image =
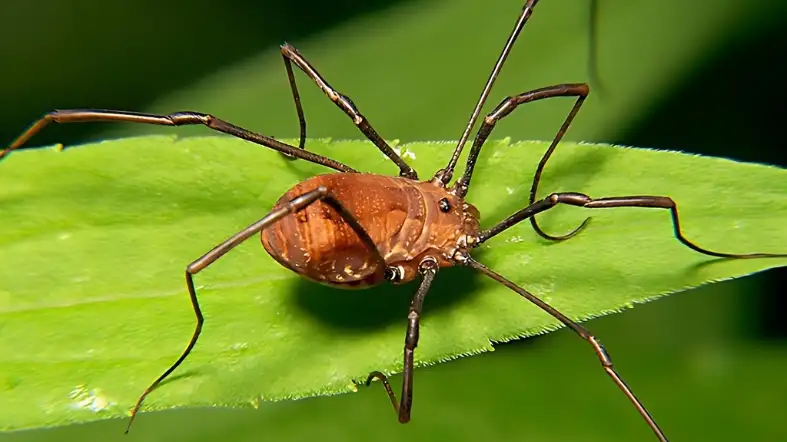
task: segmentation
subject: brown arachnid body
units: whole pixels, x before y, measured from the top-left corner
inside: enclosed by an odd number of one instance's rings
[[[729,258],[749,258],[787,256],[761,253],[745,254],[720,253],[701,248],[684,237],[681,231],[675,202],[667,196],[629,196],[597,198],[574,192],[553,193],[541,200],[535,200],[538,183],[545,165],[589,93],[587,84],[562,84],[541,88],[506,98],[484,119],[474,139],[464,173],[453,185],[449,185],[462,150],[508,54],[538,1],[527,0],[483,90],[467,125],[447,166],[437,171],[431,180],[420,182],[416,173],[378,134],[349,98],[334,90],[295,48],[285,43],[281,50],[300,123],[300,139],[297,147],[239,127],[208,114],[189,112],[160,115],[97,109],[56,110],[45,115],[0,153],[0,160],[20,147],[49,123],[111,121],[173,126],[200,125],[276,150],[292,158],[298,158],[331,168],[338,172],[306,179],[285,193],[266,216],[226,240],[186,267],[185,275],[189,295],[198,322],[193,335],[182,355],[142,393],[132,412],[129,427],[146,396],[179,366],[195,345],[204,324],[192,277],[247,239],[259,233],[265,250],[281,264],[308,279],[339,288],[363,288],[386,282],[405,283],[420,277],[420,284],[410,305],[404,350],[402,395],[398,401],[384,374],[372,371],[365,384],[376,378],[381,380],[401,423],[410,421],[414,355],[419,336],[419,320],[424,299],[439,269],[455,265],[470,267],[499,282],[554,317],[592,346],[604,370],[633,404],[660,441],[668,440],[641,402],[614,369],[609,354],[590,332],[529,292],[474,260],[469,251],[523,220],[528,220],[539,235],[550,240],[566,240],[581,231],[589,219],[567,235],[551,236],[541,230],[533,216],[561,204],[590,208],[646,207],[670,210],[676,238],[689,248],[706,255]],[[465,201],[477,157],[496,123],[524,103],[555,97],[576,97],[575,103],[539,164],[532,183],[529,204],[491,228],[482,231],[479,227],[479,214],[475,207]],[[354,123],[367,138],[401,169],[398,177],[361,173],[341,163],[305,150],[306,124],[292,68],[293,63],[303,71]]]

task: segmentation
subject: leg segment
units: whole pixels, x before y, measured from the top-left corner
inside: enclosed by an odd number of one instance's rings
[[[526,0],[522,10],[512,31],[482,91],[465,129],[458,142],[454,152],[448,164],[444,169],[439,169],[432,180],[446,186],[452,178],[456,166],[464,146],[496,79],[512,48],[519,34],[525,25],[538,1],[534,0]],[[589,29],[589,52],[588,69],[591,82],[599,83],[599,77],[597,71],[597,23],[598,5],[596,0],[590,0]],[[542,236],[546,237],[534,223],[535,228]],[[557,237],[551,239],[562,239]]]
[[[306,122],[292,67],[292,62],[315,82],[318,87],[346,114],[351,118],[353,122],[366,137],[371,141],[390,159],[400,168],[400,176],[417,180],[418,176],[414,169],[410,166],[388,145],[359,111],[350,98],[343,95],[331,87],[327,82],[307,60],[291,45],[286,43],[281,46],[281,50],[299,119],[300,131],[299,149],[305,149],[306,127]]]
[[[166,115],[161,115],[122,111],[95,109],[71,109],[67,110],[56,110],[45,115],[26,130],[4,150],[0,151],[0,160],[24,144],[33,136],[50,123],[105,122],[119,122],[138,123],[167,126],[203,125],[213,130],[224,133],[267,147],[285,154],[293,156],[343,172],[356,172],[355,170],[341,163],[320,155],[305,151],[267,136],[250,131],[217,118],[212,115],[194,112],[179,112]]]
[[[423,279],[411,303],[408,315],[408,324],[404,348],[403,381],[401,401],[398,402],[386,376],[378,371],[370,372],[365,385],[369,386],[373,378],[377,378],[381,380],[400,422],[409,423],[412,403],[414,360],[414,353],[419,337],[419,326],[420,316],[424,299],[439,268],[437,262],[431,258],[426,258],[421,264],[419,269]]]
[[[376,255],[378,263],[378,272],[383,273],[385,268],[385,262],[369,235],[358,222],[326,188],[321,186],[289,201],[286,205],[271,212],[263,218],[247,227],[226,240],[192,263],[187,268],[185,273],[187,286],[192,305],[197,321],[193,334],[185,350],[177,360],[142,393],[132,411],[126,432],[127,434],[131,425],[145,398],[186,359],[198,340],[204,321],[203,315],[200,308],[193,281],[193,276],[209,266],[242,242],[263,230],[289,214],[293,214],[315,202],[321,200],[331,206],[352,228],[368,249]]]
[[[534,204],[537,188],[544,166],[569,127],[589,93],[589,87],[583,83],[578,84],[562,84],[538,89],[505,99],[500,105],[485,118],[476,136],[469,155],[465,172],[455,185],[457,195],[463,197],[467,194],[475,164],[481,149],[497,122],[515,110],[519,105],[537,100],[555,97],[578,97],[575,103],[540,162],[536,171],[531,189],[529,203]],[[537,224],[535,218],[531,217],[530,221],[537,233],[545,238],[555,240],[566,239],[578,233],[588,223],[589,217],[580,226],[570,233],[562,237],[552,237],[543,232]]]
[[[477,134],[469,155],[465,172],[455,185],[456,193],[463,197],[467,194],[475,164],[481,149],[497,122],[512,112],[521,104],[548,98],[557,97],[576,96],[577,100],[538,165],[531,188],[529,203],[533,204],[536,196],[538,184],[545,165],[577,114],[589,93],[589,87],[583,83],[578,84],[565,84],[541,88],[508,98],[499,104],[496,109],[487,116]],[[581,231],[589,223],[590,217],[584,220],[581,225],[566,235],[557,237],[546,234],[538,225],[534,217],[530,217],[530,221],[535,231],[541,236],[547,239],[556,240],[568,239]]]
[[[582,338],[589,343],[598,357],[604,371],[611,377],[613,381],[633,404],[660,441],[667,442],[667,438],[644,406],[614,368],[609,354],[596,338],[586,329],[570,319],[557,310],[534,295],[469,257],[465,256],[463,263],[477,270],[504,285],[555,318]]]
[[[437,171],[432,181],[446,187],[453,176],[454,171],[464,146],[475,123],[491,91],[492,87],[502,68],[520,33],[529,19],[538,0],[526,0],[514,26],[504,46],[482,91],[475,107],[451,157],[446,167]]]
[[[544,199],[534,203],[510,216],[495,226],[482,232],[479,236],[479,241],[473,246],[477,246],[525,219],[531,219],[537,214],[560,204],[589,208],[638,207],[670,209],[675,237],[686,246],[693,250],[706,255],[725,258],[751,258],[774,257],[785,257],[787,254],[754,253],[746,254],[736,254],[716,252],[700,247],[685,237],[681,231],[679,217],[675,201],[668,197],[660,196],[637,196],[611,197],[595,199],[580,193],[553,193]]]

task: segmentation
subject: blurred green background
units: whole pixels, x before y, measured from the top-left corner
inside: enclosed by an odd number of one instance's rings
[[[245,0],[100,2],[93,0],[15,2],[3,4],[0,31],[0,140],[10,140],[42,113],[54,108],[87,107],[161,111],[196,110],[210,113],[277,137],[297,136],[297,123],[277,45],[286,40],[296,46],[338,90],[350,96],[383,136],[404,141],[457,139],[522,1],[408,0],[254,2]],[[651,440],[649,430],[600,369],[589,347],[564,329],[546,336],[498,346],[496,352],[417,370],[413,423],[398,425],[380,388],[342,396],[263,405],[259,410],[178,410],[140,415],[131,434],[123,439],[124,422],[115,420],[85,425],[0,435],[13,442],[56,440],[298,440],[432,440],[443,437],[454,440]],[[687,151],[783,165],[787,164],[781,128],[787,90],[782,86],[787,70],[776,60],[787,52],[787,5],[772,0],[662,1],[598,0],[598,62],[601,79],[567,138]],[[606,344],[619,369],[673,440],[774,440],[787,435],[782,419],[787,411],[787,325],[783,318],[786,271],[778,270],[673,296],[586,324]],[[588,0],[544,0],[538,5],[487,105],[488,110],[506,96],[549,84],[587,81]],[[529,105],[499,124],[492,138],[543,139],[551,137],[571,105],[566,101]],[[353,126],[302,74],[298,78],[311,137],[360,138]],[[123,134],[162,132],[161,128],[82,124],[47,128],[33,143],[75,143]],[[205,133],[204,129],[162,130],[182,134]]]

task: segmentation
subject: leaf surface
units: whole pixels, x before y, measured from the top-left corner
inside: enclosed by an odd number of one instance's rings
[[[4,429],[19,429],[124,416],[147,385],[174,361],[189,339],[195,323],[182,275],[186,265],[232,234],[265,215],[275,200],[298,181],[328,169],[301,161],[291,162],[266,149],[226,137],[173,138],[153,135],[71,147],[62,153],[50,148],[14,153],[0,167],[0,203],[4,228],[0,246],[0,425]],[[350,392],[372,370],[399,372],[407,309],[416,285],[343,292],[304,281],[268,257],[254,237],[195,277],[206,321],[200,341],[187,361],[145,401],[144,410],[189,406],[252,406],[261,401]],[[529,290],[573,318],[582,319],[615,312],[663,294],[785,265],[787,259],[720,260],[697,254],[674,240],[667,210],[632,208],[593,210],[561,206],[539,217],[543,228],[554,235],[569,231],[590,214],[594,217],[586,231],[566,242],[546,243],[525,223],[500,235],[474,253],[477,259]],[[678,202],[686,235],[704,247],[725,252],[785,252],[787,241],[787,172],[780,168],[670,152],[609,146],[563,143],[546,169],[539,196],[555,191],[578,191],[595,197],[650,194],[671,196]],[[491,343],[541,333],[556,328],[556,321],[513,293],[467,268],[442,270],[425,304],[417,361],[423,365],[492,349]],[[546,144],[541,142],[510,143],[506,140],[489,142],[481,156],[468,199],[482,211],[482,226],[487,228],[526,204],[531,177]],[[393,175],[398,170],[367,142],[310,139],[307,147],[364,171]],[[419,143],[399,147],[424,180],[446,163],[454,143]]]

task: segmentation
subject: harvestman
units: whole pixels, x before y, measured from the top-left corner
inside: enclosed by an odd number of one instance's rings
[[[310,280],[340,288],[365,288],[387,281],[397,284],[409,282],[420,276],[421,282],[410,305],[404,351],[402,395],[398,402],[384,374],[376,371],[369,374],[366,386],[376,377],[381,380],[400,422],[409,422],[412,402],[414,352],[419,338],[419,320],[424,299],[439,269],[455,265],[468,266],[501,283],[557,319],[591,345],[606,372],[633,404],[659,439],[666,442],[666,437],[640,401],[614,369],[609,354],[590,332],[532,294],[473,259],[468,252],[526,218],[539,235],[550,240],[565,240],[579,233],[587,224],[589,218],[568,234],[556,237],[545,233],[536,222],[535,215],[561,204],[587,208],[642,207],[668,209],[671,213],[675,236],[681,243],[702,254],[725,258],[783,257],[787,255],[762,253],[744,254],[719,253],[702,248],[684,237],[680,228],[676,203],[667,196],[632,196],[597,198],[574,192],[553,193],[536,202],[537,187],[544,167],[589,93],[587,83],[561,84],[537,89],[507,98],[485,117],[472,144],[464,173],[453,185],[449,186],[462,150],[510,50],[532,12],[538,0],[527,0],[488,79],[455,150],[446,167],[437,171],[430,181],[420,181],[416,172],[381,137],[348,97],[333,89],[308,61],[292,46],[285,43],[281,50],[300,124],[300,139],[297,147],[239,127],[208,114],[189,112],[160,115],[111,110],[77,109],[52,111],[37,121],[0,154],[0,160],[22,145],[49,123],[113,121],[173,126],[200,125],[276,150],[292,158],[298,158],[331,168],[338,172],[312,177],[296,185],[282,196],[269,214],[226,240],[189,265],[185,271],[186,283],[197,321],[192,337],[182,355],[142,393],[131,414],[129,429],[145,397],[182,363],[196,343],[204,322],[192,278],[246,239],[259,233],[264,248],[279,263]],[[573,107],[538,165],[531,187],[529,205],[489,229],[480,230],[478,209],[465,201],[478,155],[497,122],[525,103],[555,97],[577,97]],[[401,170],[398,177],[361,173],[339,162],[305,150],[306,124],[292,67],[294,63],[349,117],[362,133]]]

